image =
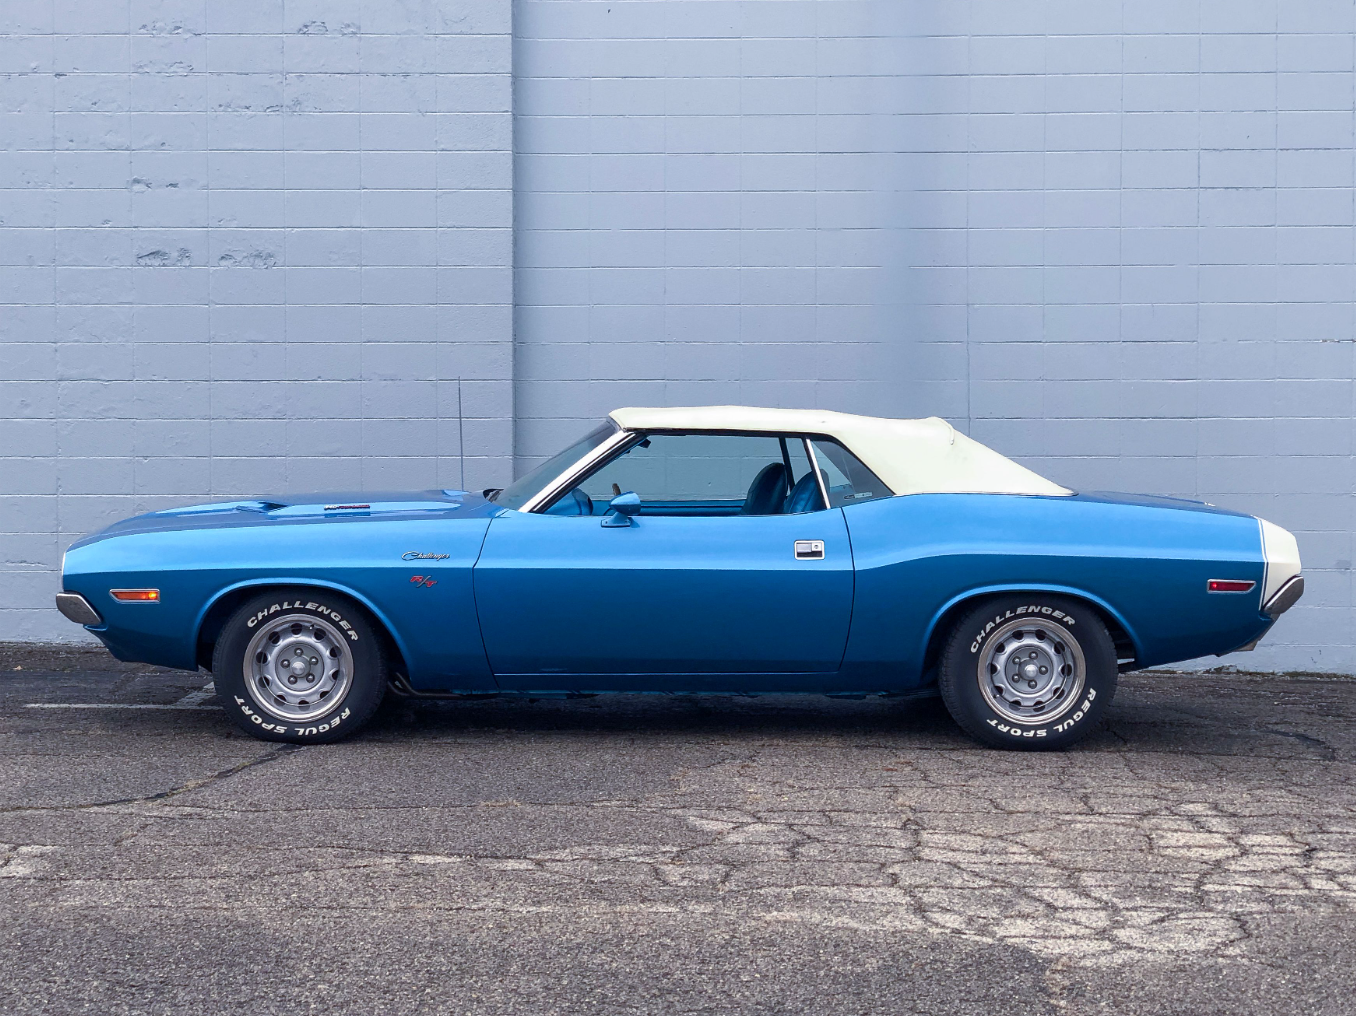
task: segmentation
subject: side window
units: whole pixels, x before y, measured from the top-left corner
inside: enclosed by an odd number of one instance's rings
[[[892,496],[892,492],[855,456],[836,442],[820,438],[811,441],[817,461],[823,476],[831,507],[841,507],[864,501]]]
[[[816,484],[801,436],[702,433],[652,433],[600,467],[545,510],[550,514],[603,515],[611,499],[621,493],[634,492],[642,499],[642,515],[768,515],[822,508],[821,500],[816,491],[812,508],[791,506],[792,497],[800,490],[799,503],[807,503],[803,492]]]
[[[710,434],[651,434],[594,473],[580,485],[592,500],[604,505],[620,492],[635,491],[646,506],[654,510],[670,507],[723,509],[732,512],[741,509],[755,480],[769,465],[784,471],[779,439],[769,436]]]

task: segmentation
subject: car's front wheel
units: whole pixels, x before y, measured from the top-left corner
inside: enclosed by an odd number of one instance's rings
[[[1019,594],[992,598],[965,615],[953,628],[942,653],[939,669],[939,690],[952,717],[967,733],[990,745],[1007,748],[1054,749],[1070,746],[1096,729],[1115,692],[1118,673],[1115,645],[1099,615],[1082,604],[1062,597],[1040,594]]]
[[[356,731],[369,720],[381,702],[387,686],[387,663],[375,626],[362,609],[346,597],[311,589],[283,589],[255,596],[241,606],[228,621],[216,643],[213,655],[214,683],[228,713],[243,730],[263,740],[297,743],[332,742]]]

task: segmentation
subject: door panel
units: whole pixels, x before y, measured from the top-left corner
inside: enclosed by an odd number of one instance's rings
[[[567,517],[509,512],[493,520],[473,576],[478,612],[490,664],[503,688],[525,690],[828,690],[841,663],[852,609],[853,581],[852,557],[842,512],[835,509],[799,515],[689,517],[640,515],[625,527],[602,527],[597,517]],[[796,558],[795,543],[804,540],[824,541],[824,558]]]

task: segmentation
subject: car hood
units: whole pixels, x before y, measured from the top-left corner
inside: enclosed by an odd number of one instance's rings
[[[378,520],[417,515],[421,517],[480,518],[503,511],[478,494],[457,490],[426,490],[422,491],[368,492],[340,491],[215,502],[176,507],[135,516],[118,522],[73,544],[71,549],[111,537],[140,533],[228,528],[266,524],[331,524],[369,519]]]

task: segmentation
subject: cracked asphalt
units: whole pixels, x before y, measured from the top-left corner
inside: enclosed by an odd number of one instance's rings
[[[388,702],[359,737],[333,746],[271,746],[237,733],[202,690],[206,676],[120,665],[98,651],[0,648],[0,1013],[656,1014],[661,1013],[1356,1013],[1356,785],[1356,680],[1296,676],[1135,674],[1124,678],[1104,730],[1064,754],[1003,753],[979,747],[960,734],[937,701],[845,701],[803,697],[603,697],[565,701]],[[29,703],[172,705],[177,709],[29,709]]]

